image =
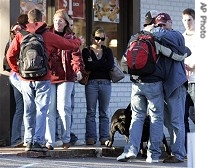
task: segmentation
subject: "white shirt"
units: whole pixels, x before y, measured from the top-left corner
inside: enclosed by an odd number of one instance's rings
[[[190,49],[192,54],[189,57],[185,58],[185,64],[192,67],[194,64],[195,66],[195,33],[190,35],[189,35],[185,32],[184,31],[183,35],[185,39],[185,45]],[[195,69],[191,71],[186,71],[188,79],[188,82],[191,83],[195,83]]]

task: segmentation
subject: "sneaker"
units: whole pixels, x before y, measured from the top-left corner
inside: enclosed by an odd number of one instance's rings
[[[149,157],[149,158],[146,159],[146,162],[149,163],[158,163],[160,161],[158,159],[156,160]]]
[[[24,142],[22,141],[18,141],[20,142],[17,142],[13,144],[11,144],[11,147],[15,148],[18,147],[23,147]]]
[[[70,143],[63,143],[63,149],[68,149],[70,147]]]
[[[25,149],[26,153],[27,151],[31,151],[32,149],[32,143],[26,143]]]
[[[37,142],[33,142],[35,143],[32,145],[31,151],[42,152],[47,152],[48,150],[49,149],[45,146],[43,146]]]
[[[117,161],[124,162],[126,162],[131,159],[135,159],[136,157],[136,155],[129,153],[124,153],[124,152],[119,156],[117,157]]]
[[[164,162],[162,163],[176,163],[185,162],[183,161],[178,159],[174,156],[170,156],[162,161]]]
[[[76,142],[70,142],[70,145],[79,146],[81,146],[85,144],[85,142],[81,140],[77,140]]]
[[[90,138],[91,139],[86,140],[86,145],[92,145],[96,144],[96,141],[94,139]]]
[[[54,146],[57,147],[62,147],[63,146],[63,142],[61,140],[57,140],[59,141],[56,141]]]

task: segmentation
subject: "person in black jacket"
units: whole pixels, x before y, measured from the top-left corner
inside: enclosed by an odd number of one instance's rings
[[[112,50],[104,45],[104,42],[106,38],[105,32],[102,27],[97,27],[92,34],[92,44],[90,47],[82,49],[82,55],[84,62],[86,70],[91,71],[87,85],[85,85],[86,105],[87,112],[86,117],[86,133],[85,135],[86,145],[94,145],[97,141],[96,118],[96,113],[97,101],[99,106],[98,108],[99,114],[99,140],[101,143],[101,145],[105,145],[105,141],[109,139],[109,118],[108,111],[111,95],[111,80],[109,75],[109,71],[111,70],[114,65],[114,59],[113,55]]]

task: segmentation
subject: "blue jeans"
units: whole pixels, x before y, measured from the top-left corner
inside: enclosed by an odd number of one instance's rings
[[[23,121],[24,107],[23,101],[23,97],[21,92],[21,88],[20,79],[19,81],[18,77],[15,72],[11,74],[9,78],[10,80],[10,82],[13,88],[14,96],[16,105],[16,109],[13,117],[12,126],[11,141],[11,145],[15,144],[22,141],[21,134],[21,129]]]
[[[164,123],[165,125],[169,130],[170,135],[171,143],[174,142],[171,145],[172,154],[178,159],[184,161],[185,155],[186,157],[185,142],[185,126],[184,122],[185,106],[186,93],[186,89],[184,85],[183,85],[179,87],[169,96],[171,97],[165,98],[165,99],[167,107],[164,114]],[[173,137],[174,135],[172,134],[175,134],[175,137]]]
[[[132,117],[131,123],[129,131],[130,131],[129,141],[128,143],[124,148],[124,152],[134,154],[136,157],[139,152],[140,148],[140,143],[142,135],[144,121],[148,111],[151,118],[150,127],[150,138],[148,146],[147,157],[149,157],[153,159],[154,160],[158,160],[161,155],[160,143],[161,145],[163,138],[163,115],[164,103],[163,88],[161,80],[160,82],[150,83],[132,83],[131,103]]]
[[[43,144],[45,141],[46,118],[46,115],[49,108],[50,94],[50,84],[51,84],[49,80],[43,81],[27,81],[21,80],[21,86],[24,103],[24,119],[25,135],[24,133],[26,143],[32,143],[37,142],[41,144]]]
[[[58,113],[60,118],[61,124],[61,139],[63,142],[64,143],[69,143],[70,141],[70,136],[71,116],[72,111],[71,106],[71,94],[74,86],[74,82],[62,82],[64,83],[55,84],[51,84],[51,93],[50,106],[49,110],[47,114],[47,119],[46,124],[47,124],[46,128],[46,132],[45,137],[48,145],[54,146],[55,141],[56,127],[56,123],[57,113]]]
[[[109,120],[108,111],[111,95],[111,82],[110,80],[102,79],[96,79],[94,80],[90,80],[87,85],[85,85],[86,105],[87,110],[86,119],[86,131],[85,138],[86,140],[91,139],[97,141],[96,116],[96,112],[97,104],[98,102],[99,120],[99,140],[101,141],[109,139]]]
[[[72,109],[71,116],[71,122],[70,129],[71,129],[73,122],[73,116],[74,108],[75,104],[74,106],[75,100],[74,101],[75,95],[75,84],[74,82],[73,89],[71,95],[71,111]],[[55,141],[61,140],[61,137],[60,139],[58,129],[59,127],[59,123],[60,119],[59,114],[57,114],[56,123],[56,130]],[[72,131],[70,134],[70,138],[71,138],[70,142],[75,142],[79,139],[78,138]]]

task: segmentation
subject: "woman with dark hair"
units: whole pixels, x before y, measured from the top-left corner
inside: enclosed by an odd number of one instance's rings
[[[23,99],[21,91],[21,87],[19,79],[17,73],[12,71],[11,70],[10,66],[9,66],[6,58],[6,54],[8,49],[18,30],[19,30],[26,27],[26,25],[28,22],[28,18],[27,14],[22,14],[17,18],[17,22],[11,26],[10,33],[10,38],[5,48],[5,56],[3,62],[3,69],[6,71],[10,72],[9,80],[13,89],[14,96],[15,100],[15,105],[16,107],[15,112],[13,117],[11,135],[11,142],[10,142],[12,147],[18,147],[23,145],[23,141],[21,135],[21,131],[23,120],[24,107],[23,106]]]
[[[114,66],[114,59],[113,55],[112,50],[104,45],[104,42],[106,38],[105,32],[102,27],[98,27],[93,31],[92,38],[92,44],[90,47],[82,49],[82,54],[83,60],[85,64],[85,68],[91,72],[87,85],[85,85],[86,105],[87,110],[86,119],[86,133],[85,135],[86,145],[93,145],[97,142],[96,111],[97,104],[98,102],[99,120],[99,140],[101,143],[101,145],[105,145],[105,141],[109,139],[109,120],[108,111],[111,95],[111,80],[109,74],[110,69]]]

